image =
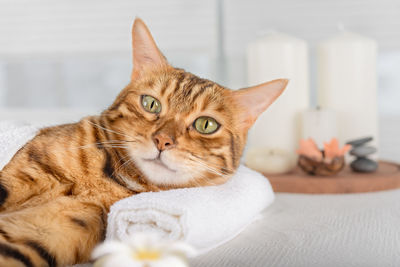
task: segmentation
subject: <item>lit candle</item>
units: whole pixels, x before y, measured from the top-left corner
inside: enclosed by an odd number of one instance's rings
[[[376,63],[377,45],[374,40],[352,33],[343,31],[337,35],[323,42],[318,45],[318,103],[321,107],[331,109],[337,112],[337,119],[338,138],[341,143],[354,139],[366,136],[373,136],[375,144],[377,144],[378,130],[377,107],[377,84]]]
[[[308,48],[306,42],[304,41],[282,33],[270,33],[259,40],[249,45],[247,50],[248,62],[248,83],[252,85],[279,78],[288,78],[290,81],[287,88],[283,93],[258,119],[250,131],[248,139],[249,151],[253,148],[261,147],[273,147],[285,150],[294,154],[301,136],[300,121],[300,112],[308,108],[309,102],[309,81]]]
[[[296,157],[294,154],[282,149],[255,148],[250,148],[246,155],[246,164],[248,167],[265,174],[280,174],[290,172],[293,168],[296,162]]]
[[[336,113],[332,110],[320,109],[319,108],[315,109],[307,110],[302,113],[302,138],[307,139],[312,138],[320,149],[324,149],[324,143],[329,142],[333,138],[337,137],[336,117]]]

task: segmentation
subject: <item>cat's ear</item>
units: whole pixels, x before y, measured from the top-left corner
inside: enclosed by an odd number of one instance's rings
[[[279,79],[268,82],[255,86],[238,90],[232,92],[233,99],[239,107],[240,125],[246,130],[250,128],[256,120],[258,116],[270,106],[282,93],[286,87],[288,83],[288,79]]]
[[[165,58],[158,48],[149,30],[145,24],[140,18],[136,18],[133,25],[132,30],[132,37],[133,59],[133,66],[132,79],[144,71],[148,69],[154,69],[165,66],[169,66]]]

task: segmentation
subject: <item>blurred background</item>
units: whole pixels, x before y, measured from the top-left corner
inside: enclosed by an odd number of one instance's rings
[[[250,0],[246,1],[220,0],[149,0],[145,1],[133,0],[0,0],[0,119],[22,119],[43,123],[50,123],[74,120],[85,114],[97,112],[107,107],[122,88],[128,83],[132,67],[131,58],[131,25],[136,16],[141,17],[148,25],[157,43],[172,65],[181,67],[202,77],[208,78],[233,89],[248,86],[246,51],[248,44],[274,29],[307,41],[309,48],[310,76],[310,106],[316,106],[316,73],[315,47],[318,42],[338,32],[338,25],[373,39],[377,42],[379,49],[377,61],[378,85],[378,106],[380,122],[380,156],[389,159],[400,160],[400,102],[400,1],[396,0]]]

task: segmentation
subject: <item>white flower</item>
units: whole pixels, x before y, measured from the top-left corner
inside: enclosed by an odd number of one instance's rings
[[[195,254],[195,251],[188,245],[182,242],[168,242],[158,239],[157,236],[149,234],[136,234],[133,238],[124,243],[117,241],[107,241],[95,248],[92,254],[92,258],[95,259],[94,267],[188,267],[187,257]]]

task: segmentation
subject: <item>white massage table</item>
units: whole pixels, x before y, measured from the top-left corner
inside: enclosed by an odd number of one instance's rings
[[[275,202],[263,212],[263,218],[251,225],[235,239],[204,255],[191,261],[191,266],[219,267],[223,266],[236,267],[248,266],[255,267],[365,267],[400,267],[400,190],[394,190],[385,192],[339,195],[311,195],[279,193]]]

